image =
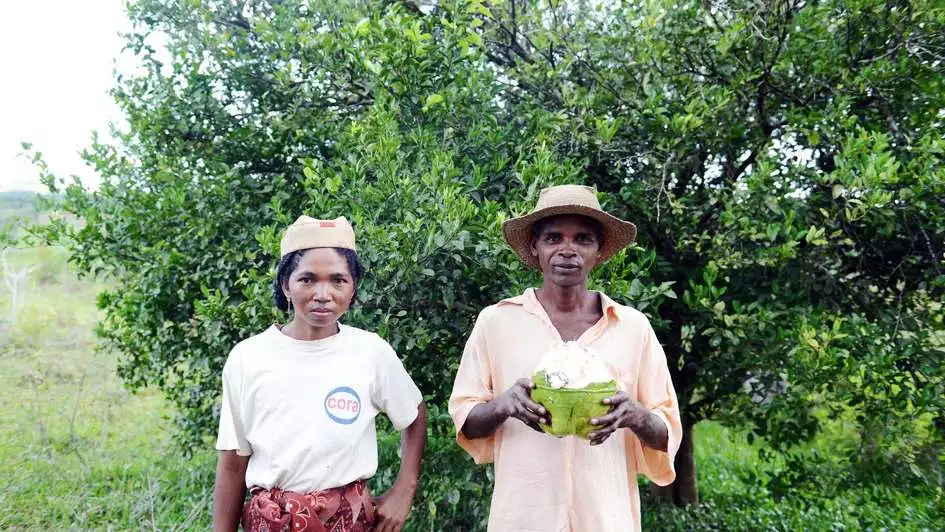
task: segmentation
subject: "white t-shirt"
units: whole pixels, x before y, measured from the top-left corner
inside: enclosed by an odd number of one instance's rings
[[[245,478],[247,487],[279,488],[301,493],[341,486],[374,475],[378,466],[375,417],[383,411],[397,430],[403,430],[415,420],[422,396],[390,345],[377,334],[339,324],[340,333],[321,340],[311,341],[296,340],[284,334],[275,326],[236,345],[229,355],[223,371],[223,397],[216,449],[235,450],[241,455],[250,457]]]

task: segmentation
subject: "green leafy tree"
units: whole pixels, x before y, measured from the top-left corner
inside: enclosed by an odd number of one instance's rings
[[[652,302],[683,409],[686,436],[677,459],[678,482],[666,495],[680,504],[697,501],[691,430],[700,419],[751,419],[755,430],[783,450],[812,437],[819,428],[818,410],[836,418],[852,406],[865,450],[888,447],[905,433],[945,434],[942,361],[945,216],[945,67],[945,11],[939,2],[833,1],[774,1],[766,2],[643,2],[586,4],[508,2],[489,19],[490,57],[510,71],[523,106],[559,122],[558,154],[584,163],[588,180],[617,198],[610,206],[640,225],[642,246],[656,253],[651,282],[672,283],[673,294]],[[916,451],[886,456],[909,463],[920,478]],[[630,285],[626,297],[635,300],[643,287]]]
[[[628,2],[257,2],[140,0],[128,6],[135,27],[126,40],[143,64],[139,73],[118,79],[114,94],[129,123],[114,141],[96,141],[84,157],[104,178],[97,191],[45,177],[52,190],[64,194],[59,207],[84,218],[81,228],[52,221],[43,236],[67,244],[82,272],[111,275],[117,285],[100,296],[104,345],[121,353],[120,374],[131,387],[158,385],[178,407],[181,442],[201,446],[215,425],[220,370],[231,345],[283,317],[268,302],[279,232],[299,214],[348,217],[355,223],[368,273],[349,321],[384,334],[398,350],[433,406],[435,462],[416,527],[481,529],[489,480],[457,452],[443,407],[466,335],[478,309],[535,282],[500,241],[500,221],[530,208],[540,187],[557,182],[590,182],[606,193],[607,208],[638,223],[641,243],[598,270],[594,282],[615,297],[648,313],[665,347],[688,429],[677,460],[678,482],[664,494],[681,505],[697,501],[691,431],[697,421],[716,417],[750,425],[781,451],[814,436],[824,418],[854,414],[865,450],[919,467],[922,448],[945,431],[942,371],[945,214],[943,42],[945,13],[935,2]]]
[[[406,4],[263,2],[251,4],[140,1],[129,7],[135,30],[126,38],[142,61],[142,74],[120,79],[114,93],[130,127],[114,142],[96,142],[84,156],[103,178],[95,192],[74,183],[64,187],[60,208],[83,217],[83,227],[51,223],[44,235],[68,245],[81,272],[110,276],[116,283],[98,298],[105,315],[100,328],[105,348],[120,353],[119,375],[133,388],[157,385],[177,407],[180,442],[188,448],[205,447],[218,418],[220,372],[232,345],[286,318],[273,308],[270,289],[282,230],[301,213],[322,217],[348,216],[357,229],[360,255],[368,271],[347,322],[379,332],[393,344],[430,403],[433,438],[416,527],[431,519],[436,528],[473,529],[484,524],[489,484],[485,470],[472,470],[454,442],[445,403],[465,339],[479,309],[520,288],[527,277],[515,256],[501,241],[500,224],[510,210],[532,202],[545,183],[580,180],[580,166],[558,160],[544,144],[546,126],[535,120],[515,116],[501,97],[504,86],[483,53],[480,15],[488,10],[478,2],[456,2],[437,17],[426,17]],[[166,54],[150,46],[155,34],[166,42]],[[47,173],[47,181],[54,190],[64,185]],[[390,470],[379,473],[378,482],[392,481]]]

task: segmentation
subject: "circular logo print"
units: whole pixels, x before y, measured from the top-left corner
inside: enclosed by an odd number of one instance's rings
[[[355,390],[349,387],[338,387],[329,392],[324,403],[325,411],[329,418],[338,423],[347,425],[355,422],[359,416],[360,412],[361,404],[359,396]]]

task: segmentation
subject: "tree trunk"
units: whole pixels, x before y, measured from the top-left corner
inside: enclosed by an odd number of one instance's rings
[[[696,465],[694,455],[693,424],[683,417],[683,433],[681,443],[675,458],[676,480],[668,486],[659,486],[651,483],[651,493],[656,499],[666,503],[670,503],[680,506],[697,505],[699,501],[696,473]]]

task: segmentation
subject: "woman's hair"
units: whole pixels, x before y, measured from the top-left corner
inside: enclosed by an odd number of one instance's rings
[[[283,311],[288,311],[289,303],[284,292],[283,286],[287,285],[290,277],[297,267],[303,255],[311,248],[291,252],[282,257],[277,267],[276,275],[273,282],[273,296],[276,307]],[[357,297],[357,290],[358,284],[364,273],[364,269],[359,260],[357,253],[350,248],[331,248],[345,258],[355,287],[351,303],[352,308]]]

